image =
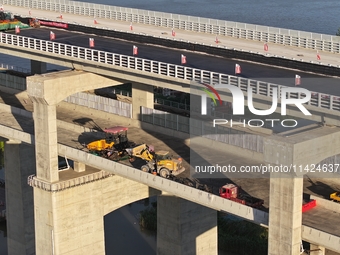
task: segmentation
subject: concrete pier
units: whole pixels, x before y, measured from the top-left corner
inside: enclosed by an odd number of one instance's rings
[[[45,62],[38,61],[34,60],[30,60],[31,66],[31,73],[34,74],[43,74],[47,72],[47,63]]]
[[[160,194],[160,191],[154,190],[143,184],[136,182],[117,176],[109,176],[109,177],[85,183],[75,187],[69,188],[55,192],[51,192],[34,186],[35,216],[36,250],[36,255],[44,255],[48,254],[63,255],[81,255],[86,254],[97,255],[101,255],[105,254],[104,230],[104,216],[114,210],[131,203],[142,199]]]
[[[190,254],[201,255],[217,255],[217,212],[211,209],[189,201],[170,195],[163,195],[158,196],[157,205],[157,255],[186,255]]]
[[[27,185],[27,177],[35,173],[35,152],[33,146],[26,145],[17,141],[10,140],[5,143],[5,165],[6,169],[5,173],[6,191],[7,238],[8,248],[8,255],[35,255],[34,212],[33,189]]]
[[[133,83],[132,86],[132,115],[133,119],[135,119],[139,120],[140,118],[140,110],[141,106],[143,106],[149,108],[154,108],[154,95],[153,86],[143,84],[139,83]]]

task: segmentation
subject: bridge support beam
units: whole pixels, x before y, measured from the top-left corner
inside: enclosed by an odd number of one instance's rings
[[[56,109],[56,105],[66,97],[80,91],[115,85],[122,83],[107,78],[90,73],[79,71],[59,71],[61,72],[50,73],[42,75],[35,75],[27,78],[27,89],[29,97],[32,99],[34,108],[34,112],[33,112],[35,135],[37,170],[37,177],[42,180],[49,182],[55,182],[59,180],[58,167],[57,133]]]
[[[154,108],[154,95],[153,86],[143,84],[139,83],[132,83],[132,118],[134,119],[141,120],[140,114],[141,112],[141,106],[143,106],[149,108]]]
[[[268,253],[271,255],[282,255],[280,254],[291,255],[300,254],[300,253],[302,218],[302,210],[303,178],[294,178],[287,176],[278,175],[274,176],[271,176],[270,180],[269,219]]]
[[[316,177],[312,173],[304,170],[306,166],[308,170],[312,164],[316,165],[326,158],[339,154],[340,150],[340,129],[335,127],[331,128],[316,127],[312,129],[304,130],[303,128],[283,133],[279,136],[266,137],[264,140],[264,161],[272,166],[282,166],[287,169],[291,169],[290,173],[275,172],[270,175],[269,223],[268,254],[273,255],[281,255],[279,254],[291,255],[300,254],[300,249],[302,222],[303,186],[303,175],[308,173],[310,177]],[[318,177],[326,178],[333,177],[323,172]],[[305,131],[309,131],[307,136]]]
[[[35,173],[35,152],[33,146],[26,145],[19,142],[10,140],[5,143],[5,161],[6,205],[7,229],[8,237],[7,235],[8,251],[8,255],[23,254],[30,255],[35,254],[34,216],[33,193],[33,189],[27,185],[27,177]]]
[[[55,182],[59,180],[58,165],[58,158],[57,135],[57,128],[56,109],[56,105],[49,105],[43,104],[36,100],[33,101],[34,110],[33,114],[34,122],[35,137],[36,163],[37,163],[36,174],[39,179],[50,182]]]
[[[158,196],[157,207],[157,255],[171,255],[175,254],[182,255],[190,254],[203,255],[217,255],[217,212],[211,209],[189,201],[170,195],[163,195]]]
[[[31,58],[31,73],[34,74],[43,74],[47,72],[47,64],[48,63],[39,61],[33,60]]]

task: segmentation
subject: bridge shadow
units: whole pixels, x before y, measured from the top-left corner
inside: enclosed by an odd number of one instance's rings
[[[340,190],[340,189],[339,189],[335,190],[334,188],[327,184],[321,181],[316,180],[314,181],[309,177],[308,176],[306,177],[307,183],[311,184],[305,188],[307,189],[313,193],[321,196],[324,198],[329,200],[330,198],[330,194]],[[308,198],[309,196],[309,195],[304,193],[304,199],[305,197]],[[339,187],[340,188],[340,184]]]

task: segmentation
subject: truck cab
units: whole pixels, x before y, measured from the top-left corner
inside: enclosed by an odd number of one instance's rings
[[[235,198],[239,197],[238,196],[238,187],[236,185],[232,184],[227,184],[220,188],[219,192],[221,197],[228,199]]]

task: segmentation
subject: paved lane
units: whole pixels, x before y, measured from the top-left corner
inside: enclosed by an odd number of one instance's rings
[[[92,37],[95,39],[95,49],[105,51],[132,56],[132,49],[133,45],[139,46],[138,57],[158,61],[174,64],[180,64],[180,55],[184,53],[187,57],[187,66],[194,68],[207,70],[221,73],[234,75],[235,64],[238,63],[241,65],[242,71],[241,77],[269,82],[289,86],[294,86],[295,76],[297,74],[301,75],[302,82],[301,86],[313,91],[340,96],[340,78],[327,77],[309,73],[279,68],[231,59],[228,59],[204,54],[171,49],[162,47],[158,47],[142,44],[136,44],[121,40],[115,40],[111,38],[96,36],[79,33],[71,32],[64,30],[44,28],[38,29],[27,29],[21,31],[20,35],[45,40],[49,40],[49,32],[52,31],[56,34],[56,42],[85,47],[89,47],[89,38]]]

